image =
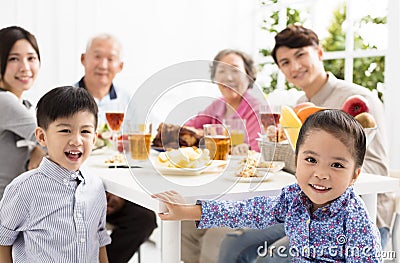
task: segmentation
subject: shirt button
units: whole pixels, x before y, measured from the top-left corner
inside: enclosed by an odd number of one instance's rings
[[[85,238],[81,238],[80,241],[82,243],[84,243],[86,241]]]
[[[82,216],[82,214],[81,213],[77,213],[77,217],[81,218]]]
[[[63,180],[64,184],[66,184],[67,186],[68,182],[68,181],[65,177]]]

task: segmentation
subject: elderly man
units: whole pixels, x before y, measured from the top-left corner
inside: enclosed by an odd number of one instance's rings
[[[106,110],[111,110],[115,106],[126,108],[129,102],[130,97],[113,84],[113,80],[118,73],[122,71],[123,65],[120,56],[122,46],[118,40],[113,36],[108,34],[102,34],[93,37],[89,41],[86,48],[86,52],[81,55],[81,62],[84,67],[85,74],[75,86],[87,89],[91,95],[95,98],[99,108],[99,121],[105,123],[105,119],[104,114]],[[157,227],[155,213],[134,203],[128,201],[111,194],[107,192],[107,222],[114,226],[111,236],[112,242],[107,248],[108,257],[110,263],[126,263],[138,249],[141,244],[146,241],[156,227]]]

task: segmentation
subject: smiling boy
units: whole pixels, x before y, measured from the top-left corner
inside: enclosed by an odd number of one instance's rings
[[[92,96],[84,89],[77,89],[73,87],[59,87],[50,91],[39,100],[37,107],[37,118],[38,126],[35,132],[38,142],[48,150],[48,156],[44,158],[37,169],[21,174],[8,185],[0,204],[0,258],[5,262],[108,262],[105,246],[111,242],[105,228],[106,206],[105,190],[100,179],[82,173],[79,169],[90,154],[96,137],[95,130],[97,123],[97,106]]]

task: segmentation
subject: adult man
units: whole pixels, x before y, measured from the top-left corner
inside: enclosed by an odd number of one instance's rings
[[[382,102],[374,94],[364,87],[338,79],[332,74],[325,71],[322,60],[323,56],[323,50],[319,43],[318,37],[312,30],[296,25],[291,25],[276,35],[275,39],[276,43],[271,55],[275,62],[288,81],[303,90],[305,94],[299,99],[298,103],[309,101],[318,106],[340,109],[344,102],[349,96],[357,94],[366,98],[369,105],[369,111],[375,118],[378,125],[378,131],[368,147],[362,171],[364,172],[388,176],[388,158],[385,146],[384,119],[384,110]],[[221,246],[219,262],[249,262],[257,257],[257,248],[264,245],[266,240],[269,244],[285,236],[283,225],[275,225],[266,229],[251,233],[246,231],[240,236],[226,236]],[[377,224],[381,233],[383,246],[386,242],[393,213],[394,201],[390,195],[382,194],[378,196],[378,213]],[[281,258],[276,253],[270,258],[270,256],[259,258],[257,262],[289,262],[290,258]],[[280,245],[288,246],[288,242],[280,243]],[[281,254],[289,255],[288,250],[284,253],[280,250]]]
[[[102,34],[93,37],[89,41],[86,48],[86,52],[81,55],[81,62],[84,67],[85,76],[75,85],[87,89],[91,95],[95,98],[99,108],[99,121],[105,122],[105,118],[104,114],[107,109],[112,109],[114,105],[123,105],[125,110],[129,102],[130,97],[112,83],[114,78],[123,68],[123,63],[120,58],[121,48],[121,44],[114,36],[107,34]],[[114,226],[111,236],[112,240],[111,244],[107,246],[107,252],[110,263],[128,262],[139,247],[150,235],[157,226],[154,212],[111,194],[107,192],[107,222]]]

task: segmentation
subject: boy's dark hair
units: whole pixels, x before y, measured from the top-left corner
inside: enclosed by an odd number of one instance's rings
[[[211,80],[215,80],[216,69],[222,58],[230,54],[235,54],[241,57],[244,63],[245,69],[248,76],[250,80],[248,88],[252,88],[255,81],[256,80],[257,72],[256,68],[255,68],[253,59],[247,54],[246,53],[239,50],[231,49],[224,49],[219,52],[214,58],[213,62],[210,67],[211,75]]]
[[[24,39],[28,41],[36,52],[40,62],[40,55],[38,45],[35,36],[26,30],[20,27],[16,26],[9,26],[11,27],[2,28],[0,31],[0,80],[4,76],[6,68],[8,58],[10,51],[14,45],[18,40]]]
[[[307,136],[309,136],[309,131],[315,129],[320,129],[332,135],[341,141],[345,145],[348,147],[349,151],[355,160],[356,168],[362,167],[366,150],[366,137],[363,129],[360,123],[352,116],[340,110],[329,109],[325,110],[319,111],[309,116],[303,124],[300,130],[299,136],[297,141],[295,154],[297,159],[299,147],[304,143]]]
[[[95,128],[97,127],[98,117],[98,107],[94,99],[86,89],[69,86],[55,88],[46,93],[39,101],[36,108],[36,112],[37,122],[38,126],[46,130],[51,123],[60,118],[70,117],[79,112],[85,111],[89,112],[93,114],[95,118]]]
[[[315,32],[300,25],[290,25],[275,36],[275,45],[271,53],[271,57],[272,56],[276,64],[278,64],[276,56],[277,49],[283,46],[290,48],[299,48],[307,46],[319,46],[319,40],[317,35]]]

